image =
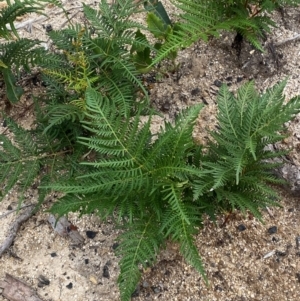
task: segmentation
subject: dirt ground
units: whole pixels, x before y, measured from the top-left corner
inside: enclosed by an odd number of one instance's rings
[[[176,246],[171,244],[159,255],[155,266],[146,270],[139,286],[133,296],[133,300],[216,301],[300,301],[300,194],[291,194],[287,191],[279,191],[282,208],[267,208],[263,213],[264,225],[250,216],[243,217],[238,212],[221,228],[226,216],[220,216],[216,224],[206,221],[203,228],[197,236],[197,245],[207,272],[209,285],[206,285],[198,273],[183,261]],[[235,34],[223,33],[219,39],[212,39],[208,43],[200,42],[179,53],[178,60],[180,66],[177,72],[152,85],[150,89],[152,105],[164,113],[165,118],[172,120],[181,109],[196,103],[204,103],[205,107],[195,129],[195,138],[205,144],[207,129],[214,125],[216,106],[216,95],[222,82],[228,84],[233,91],[248,80],[254,79],[257,86],[261,91],[288,77],[288,82],[285,92],[287,99],[300,94],[299,60],[300,48],[300,41],[296,40],[279,46],[275,44],[299,34],[300,16],[300,8],[287,8],[280,12],[276,12],[271,16],[279,27],[273,29],[264,42],[265,53],[261,53],[251,47],[248,43],[244,44],[239,58],[231,46]],[[118,270],[118,259],[114,254],[118,232],[111,223],[102,224],[97,216],[85,216],[79,220],[76,214],[70,214],[69,219],[78,229],[79,233],[86,239],[80,248],[68,238],[57,235],[48,222],[48,214],[40,211],[23,224],[10,250],[0,258],[0,281],[9,273],[23,280],[36,290],[41,298],[46,301],[101,301],[119,301],[119,294],[117,284]],[[41,39],[49,46],[44,33],[48,25],[57,30],[66,25],[63,16],[57,8],[48,8],[49,18],[30,16],[25,17],[18,23],[29,22],[18,30],[21,36]],[[284,147],[294,147],[288,158],[300,167],[300,115],[288,124],[290,137],[282,142]],[[4,215],[17,206],[16,194],[12,191],[0,204],[0,246],[11,222],[16,218],[15,214]],[[80,2],[65,0],[64,4],[73,20],[83,21]],[[33,189],[26,194],[25,204],[34,202],[37,198],[37,191]],[[30,127],[33,119],[29,110],[22,118],[21,123],[26,127]],[[57,195],[51,195],[45,204],[44,210],[56,199]],[[160,126],[162,118],[155,118],[153,126],[153,130]],[[169,12],[173,9],[167,1],[163,1]],[[21,105],[27,106],[28,99],[23,99]],[[96,2],[84,1],[94,6]],[[2,297],[0,288],[0,301],[6,300]],[[6,129],[1,126],[0,133]]]

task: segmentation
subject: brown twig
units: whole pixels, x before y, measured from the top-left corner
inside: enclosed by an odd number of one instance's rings
[[[11,275],[7,273],[6,274],[4,281],[0,281],[0,287],[4,289],[3,290],[2,295],[7,299],[11,301],[24,301],[22,300],[31,301],[42,301],[42,300],[37,294],[35,290],[33,289],[23,281],[22,281]]]

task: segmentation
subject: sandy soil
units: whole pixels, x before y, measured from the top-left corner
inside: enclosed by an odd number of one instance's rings
[[[155,266],[146,270],[133,299],[137,301],[149,300],[212,301],[295,301],[300,300],[300,247],[297,243],[300,232],[300,210],[299,195],[293,196],[286,191],[280,191],[280,201],[283,208],[270,208],[263,213],[264,225],[250,216],[243,217],[237,212],[224,227],[220,227],[226,216],[220,216],[216,224],[206,221],[203,229],[197,236],[197,245],[203,258],[209,281],[208,287],[196,272],[184,262],[175,245],[170,244],[159,256]],[[300,94],[299,62],[300,40],[274,47],[274,43],[282,41],[299,33],[300,9],[285,9],[283,14],[276,12],[272,15],[278,26],[264,41],[265,52],[261,54],[245,42],[239,59],[231,47],[234,35],[225,33],[218,39],[213,39],[207,44],[200,42],[179,54],[178,59],[180,66],[178,72],[153,85],[150,91],[153,105],[165,114],[165,118],[172,119],[182,109],[190,105],[200,102],[206,104],[195,130],[195,137],[205,144],[207,127],[213,125],[216,108],[215,101],[220,83],[227,83],[234,90],[248,80],[254,79],[257,87],[262,90],[287,77],[288,83],[285,92],[287,99]],[[28,220],[21,228],[10,251],[4,254],[0,259],[0,280],[4,278],[6,271],[30,284],[44,301],[58,300],[71,301],[88,300],[119,301],[119,294],[116,282],[118,275],[118,259],[114,254],[118,232],[113,227],[113,223],[102,224],[96,216],[86,216],[80,219],[74,214],[70,214],[69,218],[86,240],[81,247],[74,245],[70,239],[57,235],[47,221],[48,215],[41,211]],[[50,25],[56,30],[65,25],[63,17],[57,9],[49,8],[48,12],[51,18],[37,19],[19,30],[21,36],[44,39],[45,43],[49,43],[44,34],[46,27]],[[0,204],[0,243],[4,239],[9,225],[16,217],[15,213],[1,216],[17,206],[17,197],[12,191]],[[294,146],[289,158],[300,167],[299,151],[300,147],[300,115],[294,121],[289,123],[290,138],[283,141],[283,146]],[[79,2],[64,1],[74,20],[83,21]],[[33,189],[26,194],[25,205],[37,199],[37,192]],[[33,118],[28,111],[22,118],[22,124],[30,127]],[[58,197],[52,194],[45,203],[44,210]],[[152,127],[158,127],[162,120],[158,118]],[[30,20],[35,16],[27,16],[19,22]],[[51,280],[46,285],[41,276]],[[0,289],[0,301],[5,300],[1,295]],[[2,133],[6,128],[0,127]],[[91,233],[96,235],[90,239]],[[28,100],[21,102],[25,105]],[[162,1],[168,6],[167,1]]]

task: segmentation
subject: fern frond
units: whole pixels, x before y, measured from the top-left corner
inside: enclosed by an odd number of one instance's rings
[[[196,230],[195,226],[199,225],[201,220],[198,214],[199,210],[195,206],[186,204],[185,209],[189,214],[188,220],[181,214],[175,210],[167,210],[164,215],[162,219],[162,225],[160,231],[167,237],[171,237],[172,239],[180,244],[180,251],[184,257],[186,261],[190,264],[206,279],[204,270],[201,258],[197,249],[195,245],[193,234],[195,234]]]
[[[46,116],[44,117],[48,119],[48,125],[44,130],[44,132],[47,132],[48,130],[56,125],[59,125],[65,122],[72,121],[70,122],[75,122],[75,120],[81,121],[84,117],[83,113],[84,109],[83,108],[79,108],[76,106],[72,104],[68,104],[60,105],[58,104],[52,107],[48,107],[49,110]]]
[[[175,185],[171,184],[168,188],[166,188],[161,192],[165,195],[163,199],[168,201],[169,204],[173,211],[179,216],[181,221],[189,226],[191,223],[187,214],[187,209],[183,203],[181,196],[183,188],[182,186],[186,185],[186,183],[178,183],[176,186],[179,186],[179,187],[175,187]]]
[[[136,29],[147,29],[139,23],[129,19],[130,16],[132,16],[138,12],[137,6],[132,1],[128,0],[118,0],[116,4],[114,5],[109,4],[107,1],[102,1],[99,5],[99,10],[95,10],[90,6],[84,4],[83,6],[84,12],[88,20],[95,31],[98,35],[108,40],[112,40],[116,43],[122,42],[122,37],[127,34],[131,35],[132,39]],[[134,31],[130,31],[130,29],[134,29]],[[130,36],[127,36],[128,39]]]
[[[12,42],[2,43],[0,46],[0,63],[1,61],[0,72],[2,73],[5,84],[6,92],[7,97],[11,103],[16,103],[20,98],[23,92],[22,88],[16,85],[17,80],[15,75],[13,71],[19,74],[21,65],[26,71],[30,71],[30,66],[36,65],[37,61],[45,52],[42,48],[37,47],[38,45],[38,41],[31,40],[25,39],[21,39]]]
[[[69,213],[70,212],[76,212],[80,211],[85,208],[87,201],[80,198],[79,196],[75,195],[69,196],[71,195],[67,195],[63,197],[60,200],[54,204],[49,211],[58,214],[58,218]]]
[[[291,100],[285,106],[283,92],[286,82],[285,80],[271,88],[261,95],[256,92],[252,83],[248,83],[239,89],[236,97],[225,87],[221,87],[218,99],[219,112],[217,116],[219,123],[219,131],[211,133],[212,139],[209,148],[209,155],[203,157],[202,170],[203,179],[196,180],[195,197],[204,194],[206,189],[217,194],[219,200],[226,199],[225,203],[230,203],[232,207],[250,211],[259,218],[259,209],[267,204],[275,194],[273,190],[268,188],[266,184],[283,182],[272,177],[272,169],[279,166],[282,161],[269,161],[283,154],[269,151],[265,147],[270,143],[275,143],[281,140],[285,122],[300,112],[300,103],[299,96]],[[212,180],[206,181],[209,169],[214,184],[210,187],[206,183],[212,184]]]
[[[0,158],[0,181],[2,184],[2,197],[6,195],[14,186],[18,186],[18,191],[20,195],[20,202],[22,201],[24,193],[32,184],[39,172],[41,163],[37,147],[31,134],[18,126],[11,120],[7,119],[8,127],[14,132],[16,140],[18,144],[16,147],[5,135],[0,135],[1,145]]]
[[[118,280],[121,296],[122,301],[131,301],[131,296],[135,289],[141,276],[140,266],[145,268],[154,262],[157,254],[163,243],[163,236],[157,231],[160,229],[151,215],[146,219],[133,223],[128,230],[119,237],[120,241],[120,244],[117,249],[117,255],[121,256],[120,265],[120,275]]]
[[[220,14],[220,5],[215,1],[204,1],[174,0],[172,2],[181,12],[178,17],[180,21],[174,24],[171,33],[167,37],[166,41],[158,51],[151,65],[154,65],[163,59],[167,57],[173,52],[177,52],[178,50],[189,46],[200,39],[207,41],[210,36],[218,36],[218,31],[220,28],[224,28],[222,17],[222,10]]]
[[[22,65],[25,69],[29,70],[29,66],[35,65],[37,60],[43,56],[46,52],[41,48],[37,48],[40,42],[36,40],[24,39],[20,39],[18,40],[0,44],[1,59],[7,66],[14,67],[18,70]]]

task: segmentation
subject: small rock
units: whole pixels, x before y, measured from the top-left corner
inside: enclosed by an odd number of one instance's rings
[[[283,256],[281,257],[286,256],[286,253],[281,251],[277,251],[274,253],[278,256]]]
[[[87,237],[91,239],[95,238],[95,237],[97,233],[98,232],[88,230],[87,232],[86,230],[86,233]]]
[[[69,289],[72,289],[73,287],[73,285],[71,281],[66,287]]]
[[[222,86],[222,82],[219,80],[215,80],[214,83],[215,86],[220,87]]]
[[[112,249],[115,250],[118,248],[119,244],[120,243],[115,243],[112,245]]]
[[[153,286],[151,287],[154,293],[157,294],[161,292],[161,291],[160,287]]]
[[[95,276],[93,275],[91,275],[89,279],[93,284],[97,285],[98,283],[98,282]]]
[[[273,226],[269,228],[268,231],[269,234],[273,234],[277,232],[277,227],[275,226]]]
[[[241,232],[246,230],[246,226],[243,224],[241,224],[237,226],[238,231]]]
[[[45,28],[46,32],[48,33],[52,31],[53,29],[51,24],[47,24]]]
[[[43,275],[39,275],[38,279],[39,283],[38,281],[38,287],[42,287],[46,285],[49,285],[50,283],[49,279],[48,279],[44,276]]]
[[[103,277],[104,277],[109,279],[110,277],[109,272],[109,268],[106,264],[103,268]]]
[[[162,106],[162,110],[165,111],[169,111],[171,106],[170,107],[170,103],[169,102],[165,102]]]
[[[149,287],[149,283],[146,281],[144,281],[142,285],[144,289],[145,288],[148,288]]]
[[[194,96],[199,95],[200,91],[200,90],[197,86],[197,88],[191,90],[191,95]]]

